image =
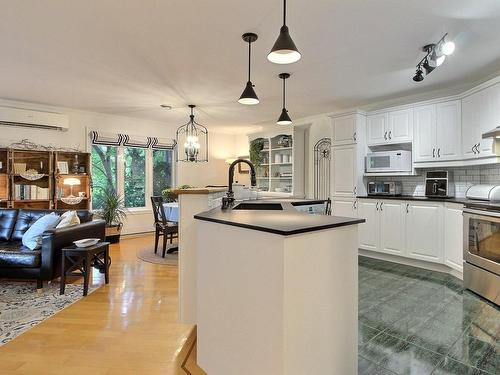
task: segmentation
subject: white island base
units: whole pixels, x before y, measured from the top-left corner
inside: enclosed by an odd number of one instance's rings
[[[349,375],[357,373],[358,276],[357,225],[352,225],[286,236],[212,222],[198,221],[198,256],[197,352],[198,365],[210,375]]]

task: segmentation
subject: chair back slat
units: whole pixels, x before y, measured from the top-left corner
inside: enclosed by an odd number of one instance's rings
[[[167,224],[168,221],[163,203],[164,203],[163,197],[161,196],[153,196],[152,195],[151,200],[155,222],[156,223],[160,223]]]

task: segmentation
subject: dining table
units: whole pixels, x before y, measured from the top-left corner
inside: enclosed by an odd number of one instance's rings
[[[166,218],[168,222],[172,222],[177,223],[179,222],[179,203],[177,202],[168,202],[163,204]],[[177,244],[167,249],[167,254],[172,254],[170,253],[178,252],[178,246]]]

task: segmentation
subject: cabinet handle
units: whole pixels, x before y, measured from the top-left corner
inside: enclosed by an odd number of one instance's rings
[[[353,210],[356,210],[357,208],[357,204],[356,199],[353,203]]]
[[[387,140],[387,132],[385,132],[384,137],[385,140]]]
[[[435,158],[435,148],[433,148],[433,158]]]
[[[354,194],[355,196],[356,194],[357,189],[355,186],[353,190]]]
[[[389,139],[392,139],[392,131],[389,131],[388,135]]]
[[[378,212],[379,208],[379,202],[377,202],[376,205],[376,209]]]
[[[475,155],[476,154],[476,150],[475,149],[476,145],[475,145],[472,147],[472,151]]]
[[[438,158],[442,157],[440,155],[440,148],[438,148],[438,153],[437,151]]]
[[[476,147],[476,150],[478,154],[481,152],[479,148],[480,147],[480,143],[478,143]]]
[[[383,211],[383,202],[381,202],[380,205],[380,211]]]
[[[353,134],[353,140],[356,141],[357,139],[357,135],[355,131]]]
[[[406,207],[406,212],[408,215],[409,211],[409,205],[407,202]]]

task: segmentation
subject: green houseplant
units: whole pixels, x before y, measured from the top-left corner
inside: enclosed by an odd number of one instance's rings
[[[98,216],[106,221],[106,239],[108,242],[115,243],[119,242],[123,225],[123,221],[127,215],[127,211],[125,207],[124,200],[121,196],[112,189],[109,189],[104,191],[103,200],[103,204],[101,209],[98,213]]]
[[[258,168],[261,164],[263,160],[263,156],[261,152],[263,149],[265,144],[265,140],[263,138],[260,138],[253,140],[250,142],[250,146],[249,151],[250,160],[255,167],[256,168]]]

